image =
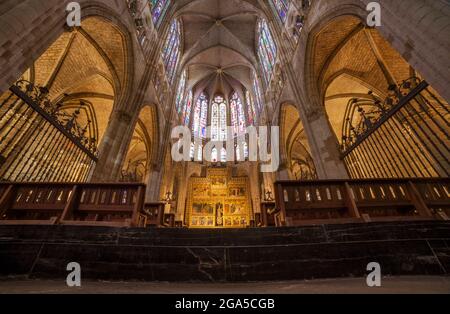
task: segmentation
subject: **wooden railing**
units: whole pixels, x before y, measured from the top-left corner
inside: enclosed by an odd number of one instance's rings
[[[145,227],[148,216],[144,209],[145,185],[139,184],[68,184],[30,183],[0,183],[0,224],[51,224],[84,225],[130,227]]]
[[[155,203],[146,203],[144,207],[144,211],[141,215],[141,219],[143,219],[144,226],[160,227],[164,225],[164,217],[165,203],[161,202],[157,202]]]
[[[358,222],[437,219],[448,220],[450,216],[450,179],[433,179],[351,180],[305,181],[284,181],[276,182],[276,207],[267,203],[258,220],[258,226],[289,226],[313,224],[326,224]],[[0,224],[54,224],[129,227],[178,227],[174,214],[164,214],[164,203],[152,203],[144,204],[145,184],[98,184],[0,183]]]
[[[348,223],[357,222],[438,219],[448,220],[450,216],[450,179],[418,179],[414,180],[404,179],[380,180],[349,180],[305,181],[301,182],[293,181],[280,181],[275,183],[276,191],[276,204],[281,213],[281,220],[283,225],[293,226],[297,225],[318,224]]]

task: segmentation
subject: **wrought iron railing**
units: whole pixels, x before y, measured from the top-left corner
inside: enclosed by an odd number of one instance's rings
[[[90,136],[89,130],[92,122],[88,119],[81,125],[80,120],[80,110],[75,110],[71,112],[63,110],[62,104],[54,104],[49,100],[47,88],[36,86],[28,81],[20,80],[9,89],[11,90],[0,97],[0,181],[11,181],[52,182],[59,181],[82,182],[86,180],[90,170],[97,161],[97,139]]]
[[[429,177],[448,177],[450,172],[449,105],[442,99],[429,87],[428,83],[417,78],[412,78],[405,81],[399,86],[391,86],[389,90],[389,97],[382,101],[371,94],[366,98],[352,99],[347,106],[343,128],[341,152],[352,178],[400,178]]]

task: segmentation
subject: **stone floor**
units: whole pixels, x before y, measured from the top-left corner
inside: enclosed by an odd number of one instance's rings
[[[407,276],[403,277],[389,277],[383,278],[381,287],[375,288],[367,287],[365,278],[354,278],[319,280],[306,281],[247,283],[175,283],[153,282],[106,282],[84,281],[81,288],[68,288],[63,281],[34,280],[15,278],[0,278],[0,294],[9,293],[16,294],[20,293],[31,294],[54,294],[58,293],[71,294],[85,293],[90,294],[94,293],[99,294],[105,293],[118,294],[332,294],[336,293],[347,294],[377,294],[381,293],[388,294],[408,294],[425,293],[450,294],[450,277],[424,276]]]

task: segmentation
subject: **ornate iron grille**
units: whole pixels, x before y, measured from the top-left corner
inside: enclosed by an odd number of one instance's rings
[[[450,172],[449,110],[449,105],[432,91],[427,82],[414,77],[405,81],[398,86],[390,86],[389,95],[383,102],[371,94],[365,99],[351,99],[348,105],[343,127],[341,153],[352,178],[402,178],[425,177],[448,177]]]
[[[2,95],[0,101],[0,180],[5,181],[21,182],[25,181],[34,182],[60,182],[64,181],[77,182],[82,182],[86,181],[90,170],[97,161],[97,139],[88,136],[88,130],[92,122],[88,120],[84,126],[79,123],[80,109],[70,113],[62,109],[62,104],[52,104],[48,97],[48,90],[42,87],[38,87],[27,81],[21,80],[10,88],[10,91]]]

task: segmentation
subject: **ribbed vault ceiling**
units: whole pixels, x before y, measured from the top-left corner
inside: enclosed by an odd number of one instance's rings
[[[251,85],[251,73],[257,62],[255,51],[255,39],[256,27],[259,11],[257,1],[231,0],[197,0],[195,1],[180,1],[176,16],[182,20],[184,43],[183,47],[182,66],[188,70],[188,87],[198,90],[205,90],[211,95],[218,93],[227,94],[242,85],[249,89]]]

